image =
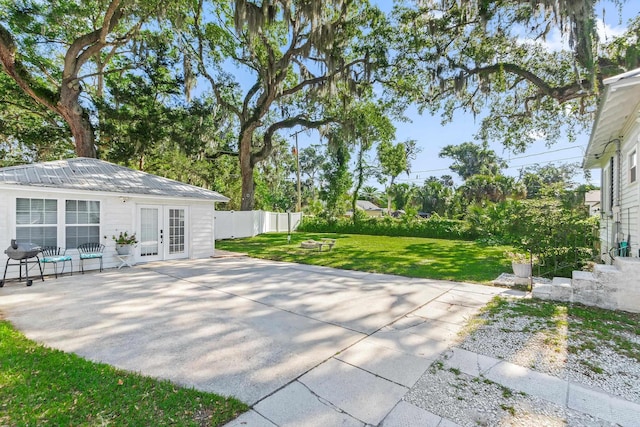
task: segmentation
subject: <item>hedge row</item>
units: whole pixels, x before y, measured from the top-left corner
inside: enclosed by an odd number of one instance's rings
[[[361,217],[356,223],[350,218],[334,218],[328,219],[317,217],[305,216],[302,223],[297,231],[308,232],[356,234],[415,237],[452,239],[459,240],[475,240],[478,236],[471,228],[468,222],[433,216],[429,219],[415,218],[406,216],[401,218],[385,217],[380,218],[370,217]]]

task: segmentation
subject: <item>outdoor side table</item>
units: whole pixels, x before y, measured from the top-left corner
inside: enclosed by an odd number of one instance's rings
[[[128,267],[132,267],[132,257],[135,255],[131,253],[129,254],[116,254],[115,256],[119,259],[120,263],[120,264],[117,269],[121,269],[121,268],[126,266]]]

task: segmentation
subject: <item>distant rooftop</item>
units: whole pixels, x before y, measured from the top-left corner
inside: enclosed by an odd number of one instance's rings
[[[600,203],[601,197],[601,191],[599,190],[592,190],[585,193],[585,202],[588,203]]]
[[[0,184],[62,189],[92,191],[172,197],[177,197],[225,202],[230,200],[218,192],[139,171],[100,160],[91,158],[74,158],[70,159],[0,168]]]
[[[383,210],[383,209],[373,203],[369,201],[363,200],[358,200],[357,199],[356,204],[357,207],[366,211]]]

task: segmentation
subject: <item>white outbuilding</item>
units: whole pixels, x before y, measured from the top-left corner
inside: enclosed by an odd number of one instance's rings
[[[123,261],[117,257],[113,237],[121,233],[134,234],[138,242],[133,249],[129,262],[142,262],[186,258],[204,258],[214,254],[215,202],[228,202],[228,198],[217,192],[91,158],[76,158],[63,160],[0,168],[0,244],[10,245],[11,239],[43,246],[59,246],[74,258],[74,271],[79,267],[77,246],[86,243],[104,244],[103,260],[105,268],[119,266]],[[84,269],[98,269],[99,262],[85,262]],[[7,259],[2,247],[0,251],[0,264],[4,269]],[[8,272],[7,277],[16,277],[18,270],[17,266]]]

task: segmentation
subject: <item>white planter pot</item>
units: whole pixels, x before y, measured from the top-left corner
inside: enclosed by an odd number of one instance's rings
[[[132,245],[130,245],[116,244],[116,250],[119,255],[127,255],[131,253],[131,251]]]
[[[532,268],[531,263],[527,262],[528,263],[520,263],[512,262],[512,267],[514,274],[518,277],[523,278],[527,278],[531,277],[532,273]]]

